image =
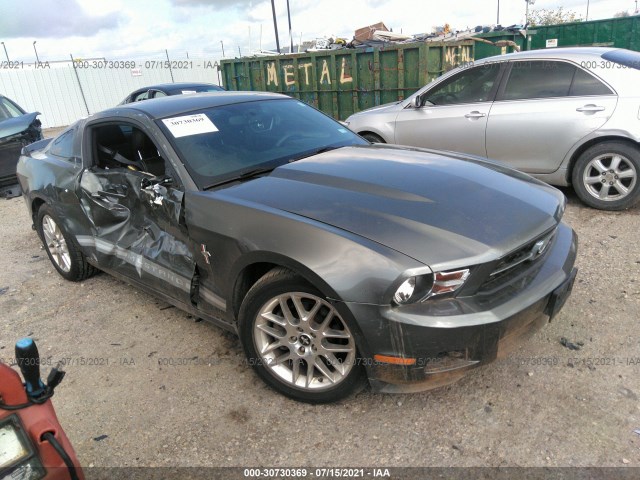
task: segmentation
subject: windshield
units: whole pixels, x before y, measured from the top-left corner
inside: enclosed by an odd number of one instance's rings
[[[156,121],[172,142],[187,169],[201,190],[242,176],[251,171],[272,168],[315,154],[322,150],[351,145],[367,145],[366,141],[329,117],[304,103],[294,99],[272,99],[224,105],[196,111]]]

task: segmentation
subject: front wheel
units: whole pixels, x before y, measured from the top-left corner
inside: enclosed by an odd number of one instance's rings
[[[265,275],[250,289],[241,307],[239,317],[239,334],[248,360],[258,375],[270,386],[281,393],[296,400],[312,403],[325,403],[340,400],[360,390],[365,384],[365,377],[362,365],[357,363],[357,350],[352,328],[331,303],[325,299],[321,293],[291,271],[281,268],[276,268]]]
[[[618,142],[603,142],[588,149],[579,157],[574,167],[572,175],[572,183],[577,194],[584,203],[594,208],[606,210],[622,210],[632,207],[640,198],[640,184],[637,179],[640,172],[640,149],[629,144]]]
[[[372,143],[387,143],[378,135],[370,132],[366,132],[361,134],[361,137]]]

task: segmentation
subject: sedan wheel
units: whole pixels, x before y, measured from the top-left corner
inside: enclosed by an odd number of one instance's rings
[[[638,180],[638,176],[640,172],[640,152],[636,148],[629,145],[615,142],[607,142],[595,146],[586,151],[578,160],[573,171],[573,182],[576,192],[583,202],[593,207],[606,210],[621,210],[633,206],[638,200],[640,194]]]
[[[625,157],[621,155],[611,154],[605,154],[597,157],[590,161],[584,171],[583,178],[587,191],[596,198],[605,201],[613,201],[621,199],[628,195],[634,188],[637,178],[637,173],[632,163]]]
[[[363,385],[362,367],[357,364],[357,353],[356,342],[351,328],[335,307],[318,292],[290,271],[283,269],[274,269],[257,282],[247,295],[240,311],[240,335],[250,363],[266,383],[294,399],[315,403],[334,401],[349,395]]]
[[[370,132],[366,132],[366,133],[361,134],[362,137],[372,143],[387,143],[378,135]]]

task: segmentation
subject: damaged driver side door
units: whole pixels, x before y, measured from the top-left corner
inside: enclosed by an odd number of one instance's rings
[[[190,303],[195,264],[184,220],[183,209],[184,190],[169,163],[141,126],[123,122],[94,125],[85,134],[91,136],[91,165],[82,172],[78,185],[80,204],[89,221],[91,234],[78,237],[78,242],[100,268],[126,276],[134,282],[184,303]]]

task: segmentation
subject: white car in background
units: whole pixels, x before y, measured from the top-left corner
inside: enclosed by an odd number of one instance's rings
[[[553,185],[563,186],[572,185],[581,200],[592,207],[607,210],[623,210],[640,201],[640,90],[640,53],[622,49],[590,47],[530,51],[487,58],[457,68],[437,79],[403,101],[373,108],[353,115],[346,119],[350,129],[371,141],[462,152],[498,160]]]

